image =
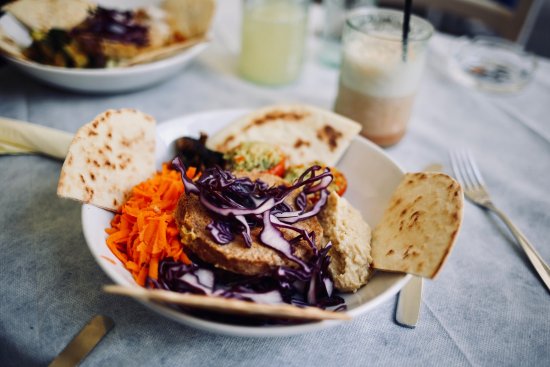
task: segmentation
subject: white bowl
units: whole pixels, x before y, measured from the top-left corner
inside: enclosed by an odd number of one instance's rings
[[[96,69],[84,69],[50,66],[31,61],[21,60],[5,55],[6,60],[24,73],[45,83],[53,86],[75,91],[89,93],[117,93],[133,91],[152,86],[166,80],[182,70],[198,55],[208,46],[208,42],[205,41],[164,59],[145,64],[126,67],[120,67]],[[5,14],[0,20],[0,28],[8,35],[15,40],[17,44],[23,46],[30,45],[31,41],[28,31],[9,14]],[[159,0],[151,0],[145,1],[141,0],[101,0],[96,3],[109,8],[130,9],[140,6],[159,4]]]
[[[394,190],[402,179],[403,171],[385,152],[372,143],[361,137],[356,137],[339,163],[338,168],[342,170],[348,179],[348,189],[345,195],[352,204],[360,210],[365,220],[373,226],[378,222]],[[198,137],[201,130],[210,135],[247,112],[247,110],[222,110],[185,116],[157,126],[157,163],[160,169],[160,163],[173,159],[175,139],[184,136]],[[178,322],[204,330],[233,336],[258,336],[267,337],[293,335],[322,329],[338,325],[346,321],[326,321],[295,325],[257,326],[242,326],[212,321],[189,315],[155,303],[143,302],[148,307]],[[82,222],[84,235],[89,248],[97,262],[112,280],[119,285],[137,286],[131,275],[111,252],[107,246],[105,228],[109,227],[113,214],[109,212],[90,205],[82,205]],[[410,275],[376,272],[367,285],[361,288],[357,293],[343,295],[348,308],[348,314],[355,317],[367,312],[396,294],[410,279]]]
[[[142,89],[159,83],[166,80],[184,68],[194,58],[209,45],[205,42],[194,46],[171,57],[150,63],[128,67],[101,69],[74,69],[44,65],[33,62],[20,60],[10,57],[5,57],[9,62],[23,72],[47,84],[65,89],[89,93],[114,93],[127,92]]]

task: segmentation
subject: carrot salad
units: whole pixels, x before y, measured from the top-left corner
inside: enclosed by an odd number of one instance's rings
[[[164,164],[161,171],[148,180],[141,183],[134,187],[129,198],[122,207],[121,212],[116,214],[111,223],[111,228],[105,229],[108,235],[107,244],[111,251],[126,267],[139,285],[144,286],[148,277],[156,280],[158,276],[158,264],[163,258],[171,257],[175,260],[190,264],[191,262],[183,251],[174,217],[174,213],[180,196],[184,194],[184,188],[179,172],[172,170],[168,164]],[[187,176],[193,178],[196,174],[196,169],[192,167],[187,170]]]

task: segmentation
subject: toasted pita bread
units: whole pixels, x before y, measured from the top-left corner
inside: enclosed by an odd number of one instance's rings
[[[141,47],[134,44],[130,44],[108,39],[102,39],[100,43],[102,52],[105,56],[109,59],[117,60],[130,59],[140,54],[145,49],[149,49],[146,47]]]
[[[17,59],[23,60],[26,58],[23,54],[19,45],[15,41],[5,34],[3,30],[0,27],[0,53],[9,56],[13,57]]]
[[[28,28],[34,31],[42,31],[46,32],[54,28],[65,30],[71,29],[85,20],[88,15],[89,10],[94,9],[96,5],[85,0],[73,0],[69,1],[63,0],[19,0],[6,5],[1,9],[10,13]]]
[[[373,232],[372,247],[373,267],[382,270],[410,273],[428,278],[435,278],[448,256],[456,239],[463,218],[463,192],[460,184],[446,174],[433,172],[407,173],[394,193],[380,223],[375,228]]]
[[[279,105],[264,108],[250,114],[229,125],[210,138],[207,142],[209,148],[220,151],[226,151],[245,141],[259,141],[268,142],[279,146],[287,155],[291,164],[307,164],[313,161],[320,161],[330,166],[335,165],[347,148],[354,136],[358,134],[361,128],[359,124],[353,121],[329,111],[306,105]]]
[[[103,288],[108,293],[128,296],[139,299],[172,303],[186,306],[191,308],[208,310],[218,312],[249,316],[263,316],[294,319],[323,320],[333,319],[338,320],[348,320],[352,317],[343,312],[336,312],[323,310],[315,307],[299,307],[287,304],[264,304],[249,302],[233,299],[228,299],[220,297],[178,293],[170,291],[154,289],[154,290],[137,287],[127,287],[112,285]]]
[[[91,122],[85,125],[78,130],[71,144],[62,168],[57,189],[58,196],[73,199],[109,210],[116,211],[125,201],[132,187],[150,177],[155,171],[155,143],[156,139],[155,120],[151,117],[139,111],[128,109],[109,110],[99,115]]]
[[[170,15],[169,22],[172,29],[175,30],[187,39],[197,37],[201,37],[205,35],[209,28],[215,11],[215,0],[165,0],[162,5],[166,13]]]
[[[178,53],[199,43],[207,41],[203,38],[195,38],[185,41],[176,43],[142,52],[129,59],[121,61],[117,66],[122,67],[137,65],[159,60],[172,56]]]

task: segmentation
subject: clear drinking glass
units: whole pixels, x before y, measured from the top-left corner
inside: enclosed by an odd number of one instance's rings
[[[239,63],[239,71],[243,77],[256,83],[272,85],[286,84],[295,80],[298,76],[302,68],[306,36],[309,0],[244,0],[243,8],[242,42]]]
[[[449,63],[449,69],[453,78],[464,84],[487,92],[504,93],[511,93],[518,92],[531,81],[537,66],[537,60],[535,56],[524,51],[523,47],[515,43],[495,37],[479,36],[470,39],[464,39],[453,48],[453,53]]]
[[[434,31],[431,24],[416,16],[411,16],[407,47],[403,47],[402,36],[403,13],[395,10],[375,8],[355,11],[348,16],[344,29],[343,37],[342,60],[340,70],[339,89],[334,109],[337,112],[362,124],[362,135],[382,146],[389,146],[398,142],[404,135],[424,67],[427,43]]]
[[[322,4],[324,11],[324,19],[322,33],[322,45],[320,55],[320,59],[325,65],[336,67],[340,66],[341,50],[341,42],[342,34],[346,18],[348,13],[359,7],[374,7],[376,0],[323,0]]]

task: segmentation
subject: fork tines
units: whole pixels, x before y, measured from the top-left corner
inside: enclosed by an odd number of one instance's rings
[[[479,189],[485,184],[479,169],[471,152],[463,149],[464,150],[458,150],[450,151],[450,155],[451,165],[457,179],[465,189]]]

